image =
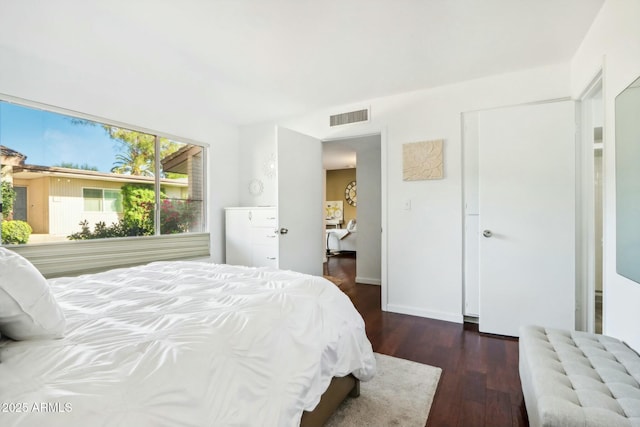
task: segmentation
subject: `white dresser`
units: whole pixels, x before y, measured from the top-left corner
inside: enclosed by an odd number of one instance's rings
[[[278,255],[277,212],[275,207],[229,207],[225,209],[226,249],[226,264],[262,267],[260,266],[278,267]]]

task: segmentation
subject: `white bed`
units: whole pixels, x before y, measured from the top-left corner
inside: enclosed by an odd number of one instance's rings
[[[346,229],[326,229],[327,238],[326,240],[327,250],[330,252],[356,251],[357,231],[350,231]]]
[[[2,426],[205,426],[298,426],[304,410],[313,410],[332,378],[351,374],[365,381],[375,374],[375,359],[364,329],[364,323],[347,296],[325,279],[291,272],[182,261],[157,263],[84,276],[49,280],[50,289],[66,318],[63,339],[46,338],[17,341],[6,338],[0,340],[0,420]],[[0,288],[12,278],[0,272]]]

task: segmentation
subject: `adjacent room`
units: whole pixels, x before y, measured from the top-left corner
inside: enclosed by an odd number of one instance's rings
[[[377,285],[381,284],[381,201],[381,138],[379,134],[351,138],[322,141],[322,163],[325,176],[324,191],[324,213],[326,240],[326,257],[350,257],[357,259],[355,277],[356,283]]]
[[[388,425],[413,426],[632,426],[640,413],[640,336],[637,330],[640,295],[640,188],[640,2],[636,0],[407,0],[303,2],[293,0],[48,2],[0,0],[0,162],[1,166],[0,329],[0,426],[329,426]]]

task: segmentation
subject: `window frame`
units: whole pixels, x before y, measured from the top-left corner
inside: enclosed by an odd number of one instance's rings
[[[102,197],[103,203],[103,208],[102,213],[111,213],[122,214],[124,211],[122,200],[122,193],[121,189],[116,189],[104,188],[102,189],[103,199]],[[107,192],[117,193],[116,206],[120,210],[111,210],[107,207],[110,206],[113,199],[105,197]]]
[[[82,191],[83,203],[88,199],[98,199],[96,198],[87,198],[85,195],[85,190],[97,190],[101,191],[102,197],[100,198],[101,202],[101,210],[86,210],[86,204],[82,204],[84,208],[83,213],[110,213],[121,214],[123,213],[122,198],[122,193],[121,189],[96,187],[82,187]],[[120,210],[106,210],[107,205],[109,205],[108,201],[112,200],[114,199],[107,199],[104,193],[108,191],[117,192],[119,195],[119,206]]]
[[[184,259],[189,250],[190,245],[194,249],[190,252],[192,256],[205,257],[210,255],[210,249],[209,210],[210,198],[208,194],[209,166],[209,152],[210,144],[200,141],[124,122],[13,96],[0,93],[0,101],[28,108],[36,109],[116,127],[149,134],[156,136],[155,153],[159,152],[159,138],[166,138],[180,143],[196,145],[202,148],[202,173],[203,177],[202,190],[203,194],[202,207],[202,231],[167,235],[160,235],[160,211],[156,208],[156,234],[152,236],[145,236],[126,238],[97,239],[89,241],[73,241],[38,243],[32,243],[25,245],[5,245],[0,242],[0,246],[7,247],[18,252],[32,255],[38,257],[42,251],[50,258],[54,253],[61,257],[65,257],[67,253],[77,252],[82,247],[87,248],[91,247],[90,254],[83,250],[83,255],[99,255],[108,252],[108,247],[114,244],[114,240],[123,242],[133,249],[137,246],[136,242],[139,238],[140,245],[149,244],[149,239],[163,239],[178,240],[186,242],[184,248],[173,257],[165,254],[158,259]],[[133,265],[145,261],[141,257],[138,263],[136,256],[142,252],[134,250],[127,259],[127,265]],[[161,181],[160,174],[155,174],[154,188],[159,189],[156,192],[158,200],[160,196]],[[82,267],[83,272],[94,271],[91,262]],[[160,156],[156,156],[156,170],[160,170]],[[109,269],[124,265],[116,263],[109,265]],[[64,275],[65,271],[56,271],[56,275]],[[104,241],[103,250],[99,243]],[[103,193],[103,206],[104,204],[104,188]],[[205,240],[206,235],[206,248],[204,245]]]

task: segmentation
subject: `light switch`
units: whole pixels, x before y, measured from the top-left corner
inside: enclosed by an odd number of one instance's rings
[[[404,203],[404,210],[411,210],[411,199],[406,199]]]

